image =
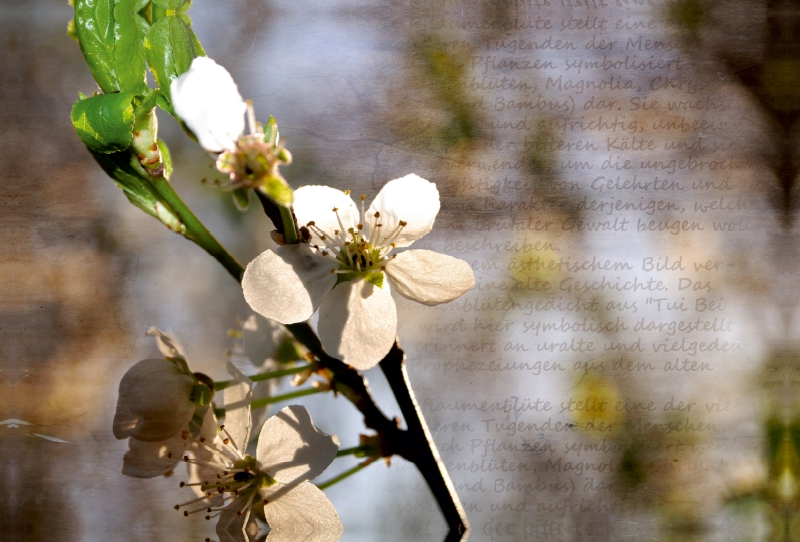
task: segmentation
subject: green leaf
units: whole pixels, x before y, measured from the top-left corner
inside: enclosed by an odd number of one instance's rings
[[[126,151],[112,154],[104,154],[92,152],[95,159],[107,174],[111,177],[126,196],[133,204],[149,214],[157,218],[171,230],[180,233],[185,233],[186,228],[172,208],[160,196],[151,183],[147,174],[141,167],[135,154]]]
[[[171,104],[170,86],[172,81],[180,75],[188,70],[193,59],[199,56],[205,56],[205,52],[191,29],[181,18],[174,16],[167,16],[154,23],[147,35],[145,42],[148,63],[158,84]]]
[[[140,95],[146,91],[146,69],[143,43],[142,22],[147,22],[137,14],[136,6],[137,0],[118,0],[114,10],[116,45],[114,51],[114,68],[116,72],[120,90],[124,92],[134,92]]]
[[[138,13],[134,16],[141,36],[145,36],[150,28],[150,24],[146,18]],[[144,52],[144,49],[141,50]]]
[[[114,43],[114,22],[113,18],[114,0],[75,0],[75,28],[82,51],[88,64],[93,77],[104,92],[112,92],[120,90],[113,67],[114,61],[113,51]]]
[[[105,94],[119,91],[126,92],[143,93],[146,87],[146,75],[140,23],[136,14],[136,0],[75,0],[75,29],[80,46],[94,78]]]
[[[71,120],[79,136],[85,145],[93,151],[101,153],[111,153],[127,149],[132,143],[132,132],[135,118],[133,103],[135,95],[131,93],[114,93],[95,96],[80,100],[74,104],[71,114]]]
[[[180,9],[187,4],[192,4],[187,0],[152,0],[153,5],[166,10],[171,10],[176,11]],[[188,6],[185,8],[188,9]]]
[[[233,200],[236,206],[240,211],[245,211],[249,208],[251,200],[250,197],[250,189],[246,188],[238,188],[232,191]]]

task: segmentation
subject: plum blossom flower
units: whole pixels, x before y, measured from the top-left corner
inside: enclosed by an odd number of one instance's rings
[[[281,141],[275,119],[270,117],[265,131],[261,124],[257,123],[251,102],[243,100],[234,81],[227,70],[208,57],[198,57],[193,60],[189,70],[174,80],[169,88],[175,112],[196,136],[200,144],[207,152],[219,154],[215,164],[218,171],[228,175],[228,180],[215,180],[210,183],[224,190],[231,191],[237,206],[244,211],[250,204],[250,189],[259,189],[279,205],[287,206],[292,203],[292,190],[278,170],[279,166],[291,164],[292,157]],[[244,135],[246,111],[251,133]]]
[[[253,310],[268,318],[287,324],[304,321],[319,309],[318,331],[324,350],[360,370],[374,366],[387,354],[395,340],[397,318],[396,307],[384,279],[402,296],[429,306],[452,301],[474,287],[474,275],[470,266],[461,259],[422,249],[393,253],[396,248],[407,247],[430,231],[440,207],[439,194],[435,184],[411,174],[386,183],[366,212],[362,195],[360,214],[349,194],[327,186],[306,186],[295,191],[294,211],[299,224],[307,228],[308,243],[285,245],[262,253],[247,266],[242,282],[244,297]]]
[[[259,435],[255,458],[245,452],[251,429],[250,413],[251,383],[242,373],[228,365],[237,382],[226,388],[226,422],[213,439],[199,437],[196,448],[184,457],[190,468],[190,480],[188,484],[198,494],[198,498],[174,506],[186,516],[203,512],[207,520],[219,517],[216,530],[221,542],[249,541],[259,531],[254,512],[263,510],[263,516],[270,528],[269,541],[306,540],[317,542],[334,542],[342,536],[343,526],[331,502],[310,480],[319,475],[334,459],[339,446],[338,438],[318,431],[305,407],[295,405],[284,408],[265,422]]]
[[[227,150],[235,150],[237,141],[245,129],[244,113],[247,107],[239,92],[236,84],[228,71],[208,57],[198,57],[193,60],[189,70],[173,80],[170,86],[171,101],[175,112],[192,131],[200,144],[207,151],[217,153]]]
[[[184,351],[174,337],[153,327],[147,333],[155,337],[160,351],[165,359],[146,359],[135,364],[123,377],[120,383],[117,407],[113,423],[113,434],[118,439],[129,438],[129,450],[124,456],[122,473],[130,477],[149,478],[165,474],[172,470],[189,444],[189,436],[202,434],[209,423],[214,428],[213,413],[209,408],[213,385],[205,375],[190,373]]]

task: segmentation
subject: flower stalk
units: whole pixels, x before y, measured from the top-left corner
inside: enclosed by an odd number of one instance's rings
[[[320,490],[324,490],[349,477],[359,472],[366,467],[374,462],[378,458],[372,457],[358,464],[352,468],[323,483],[317,484],[317,486]]]
[[[249,377],[251,381],[255,382],[268,380],[296,374],[308,370],[313,370],[315,367],[314,363],[285,369],[257,374]],[[223,390],[231,384],[230,379],[225,381],[218,381],[214,382],[214,387],[215,391]]]
[[[153,186],[159,194],[170,206],[175,212],[185,227],[184,236],[199,246],[220,263],[237,281],[241,281],[244,271],[243,267],[216,239],[184,202],[166,179],[162,177],[152,178]]]

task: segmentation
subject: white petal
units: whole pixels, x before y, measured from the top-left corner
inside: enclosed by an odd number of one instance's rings
[[[378,232],[369,232],[371,242],[379,246],[384,246],[393,241],[399,247],[406,247],[429,232],[440,209],[439,193],[436,185],[414,174],[409,174],[404,177],[390,181],[384,185],[366,213],[365,226],[371,226],[375,220],[383,225]],[[390,238],[401,220],[407,223],[395,238]],[[380,219],[374,218],[375,211],[380,213]],[[375,239],[376,235],[381,239]]]
[[[186,426],[193,416],[196,406],[189,398],[195,382],[193,378],[186,374],[174,363],[164,360],[151,359],[138,362],[124,375],[119,387],[119,396],[113,426],[113,431],[116,438],[121,439],[131,436],[143,441],[154,442],[165,440],[173,436]]]
[[[279,482],[286,483],[302,480],[311,480],[320,474],[335,459],[339,446],[339,442],[337,436],[324,434],[314,425],[308,412],[303,406],[293,405],[287,407],[268,419],[262,427],[257,448],[257,458],[262,469]]]
[[[159,442],[146,442],[133,438],[129,438],[129,449],[124,456],[122,474],[132,477],[141,478],[150,478],[162,475],[173,469],[182,456],[188,441],[183,439],[180,430],[176,435],[169,439]]]
[[[235,499],[224,509],[220,515],[216,528],[216,532],[220,539],[220,542],[249,542],[250,539],[245,528],[249,522],[254,521],[251,512],[253,492],[246,492]],[[253,500],[258,499],[260,495],[254,495]],[[241,516],[237,515],[239,511],[245,511]]]
[[[286,329],[279,323],[256,314],[252,314],[245,322],[243,326],[243,345],[245,354],[255,366],[261,366],[267,359],[274,359],[278,347],[287,335]]]
[[[300,243],[282,246],[266,251],[249,263],[245,271],[242,282],[244,297],[252,309],[267,318],[273,319],[284,324],[290,324],[306,320],[316,311],[322,299],[335,285],[336,276],[329,271],[337,268],[338,264],[332,259],[320,255],[307,244]]]
[[[225,410],[225,430],[229,433],[234,445],[244,456],[248,444],[251,428],[250,404],[252,400],[252,381],[228,361],[227,365],[228,373],[233,377],[229,386],[224,390]]]
[[[316,186],[303,186],[294,192],[293,210],[300,226],[305,226],[312,220],[316,226],[330,236],[334,236],[337,229],[344,235],[349,228],[355,228],[359,222],[360,212],[350,196],[341,191],[331,187],[315,185]],[[312,235],[311,245],[329,246],[327,241],[323,241],[311,231]],[[337,212],[332,211],[336,208]]]
[[[271,529],[267,538],[267,542],[292,542],[301,540],[305,542],[336,542],[341,538],[344,529],[334,506],[323,492],[310,482],[306,481],[288,490],[284,486],[276,485],[262,489],[262,496],[269,501],[264,508],[265,517]]]
[[[389,260],[385,267],[385,271],[395,289],[406,298],[431,306],[451,301],[469,291],[475,284],[474,273],[469,264],[463,260],[429,250],[408,250]]]
[[[361,279],[339,283],[321,304],[318,328],[319,336],[323,347],[327,353],[363,371],[374,366],[389,352],[396,338],[397,315],[395,304],[389,292],[387,283],[381,289]]]
[[[185,361],[187,357],[184,349],[175,336],[170,332],[164,332],[153,326],[148,329],[146,335],[151,336],[156,338],[157,346],[161,354],[166,358],[183,358]]]
[[[224,150],[234,150],[236,141],[245,129],[244,116],[246,105],[241,96],[236,85],[228,71],[208,57],[198,57],[193,60],[189,70],[171,82],[170,89],[172,104],[176,114],[181,118],[197,137],[200,144],[205,150],[212,152],[220,152]]]

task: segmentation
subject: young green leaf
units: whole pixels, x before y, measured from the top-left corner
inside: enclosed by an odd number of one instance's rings
[[[133,102],[135,97],[134,93],[115,93],[96,96],[80,100],[74,104],[71,114],[71,120],[79,136],[85,145],[95,152],[108,153],[126,150],[131,144],[133,139],[132,132],[135,118]]]
[[[173,80],[189,69],[193,58],[206,55],[193,31],[181,18],[174,16],[167,16],[156,21],[154,16],[154,22],[145,40],[145,45],[148,63],[155,78],[167,100],[171,102],[170,87]]]
[[[80,46],[94,78],[104,93],[125,92],[143,93],[146,87],[145,67],[141,28],[136,13],[136,0],[75,0],[75,30]]]

